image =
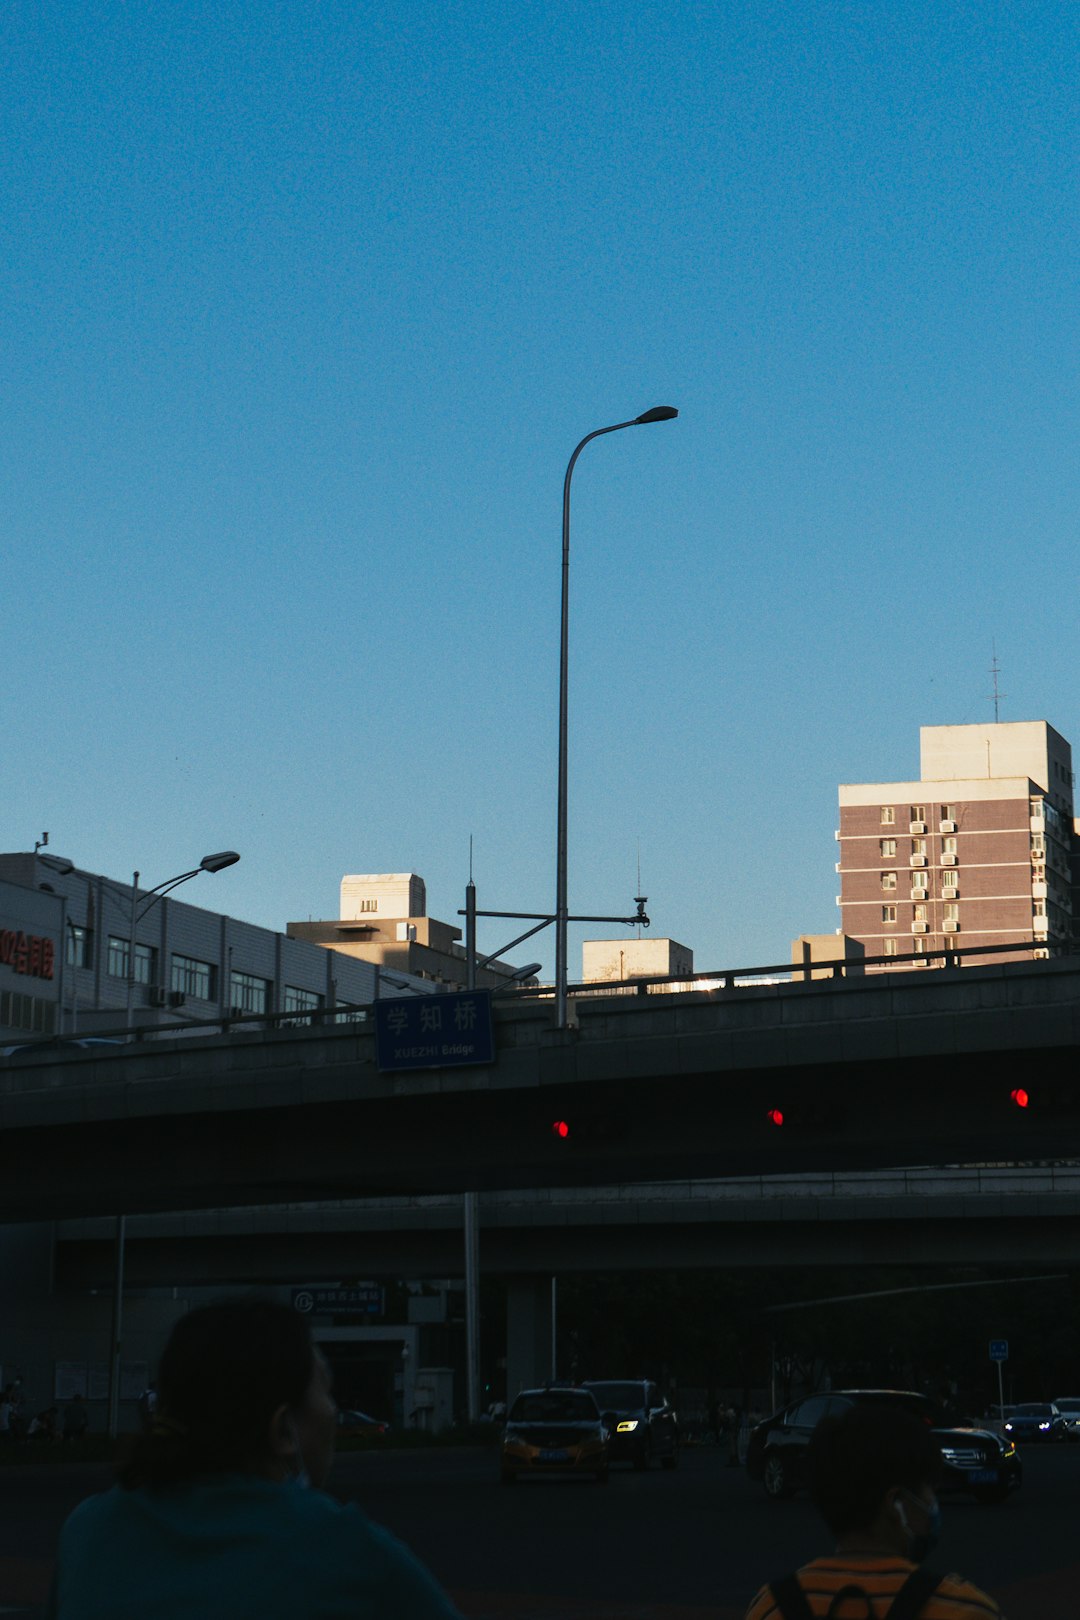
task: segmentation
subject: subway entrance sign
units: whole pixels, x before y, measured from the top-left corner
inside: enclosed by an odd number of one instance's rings
[[[376,1064],[381,1071],[488,1064],[494,1061],[494,1041],[490,991],[476,990],[376,1001],[375,1006]]]

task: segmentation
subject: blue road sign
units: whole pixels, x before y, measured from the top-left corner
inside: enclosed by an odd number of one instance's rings
[[[376,1064],[381,1071],[486,1064],[495,1060],[490,991],[481,990],[427,995],[375,1002]]]
[[[1008,1341],[1003,1339],[995,1339],[990,1341],[989,1348],[989,1359],[996,1362],[1003,1362],[1009,1360],[1009,1348]]]

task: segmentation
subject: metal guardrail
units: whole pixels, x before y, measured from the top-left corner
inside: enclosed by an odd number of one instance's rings
[[[604,995],[614,992],[643,995],[670,991],[676,986],[687,991],[728,991],[770,984],[778,986],[870,978],[876,982],[881,975],[865,973],[867,968],[936,968],[958,970],[971,964],[973,958],[1015,957],[1018,951],[1028,952],[1032,961],[1080,955],[1080,941],[1065,946],[1024,940],[997,945],[962,948],[951,946],[931,951],[813,961],[804,965],[788,962],[751,967],[705,971],[690,975],[680,974],[637,976],[628,980],[575,982],[567,988],[576,997]],[[515,993],[518,1000],[552,995],[552,991],[543,987],[524,987]],[[1027,960],[1015,965],[1028,965]]]
[[[802,965],[789,962],[684,974],[649,975],[614,981],[584,981],[568,984],[568,994],[577,1001],[618,995],[633,997],[677,993],[723,995],[764,986],[820,985],[863,980],[878,987],[882,974],[865,970],[923,967],[962,971],[975,957],[992,965],[995,958],[1016,956],[1017,951],[1030,952],[1032,961],[1075,956],[1080,960],[1080,942],[1064,946],[1020,941],[1005,944],[961,949],[954,947],[920,953],[816,961]],[[182,1038],[199,1033],[256,1034],[276,1029],[340,1027],[348,1024],[373,1027],[376,1001],[296,1011],[256,1014],[236,1014],[164,1024],[125,1025],[5,1043],[21,1056],[69,1049],[93,1051],[100,1040],[139,1046],[156,1039]],[[554,1001],[553,985],[509,987],[499,993],[504,1002]],[[1002,965],[1028,966],[1027,961]],[[444,986],[448,990],[460,991],[461,986]]]

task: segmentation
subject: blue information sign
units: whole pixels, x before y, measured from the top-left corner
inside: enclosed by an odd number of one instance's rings
[[[331,1287],[324,1286],[292,1290],[293,1308],[302,1314],[325,1313],[352,1315],[381,1315],[384,1309],[384,1291],[381,1285],[371,1283],[353,1286]]]
[[[995,1339],[990,1341],[989,1350],[989,1357],[992,1361],[1001,1362],[1009,1360],[1009,1350],[1008,1341],[1003,1339]]]
[[[376,1062],[380,1071],[487,1064],[495,1060],[490,991],[476,990],[379,1001],[375,1003]]]

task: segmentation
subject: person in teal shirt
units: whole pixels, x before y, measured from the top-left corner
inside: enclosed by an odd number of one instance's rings
[[[245,1299],[200,1307],[177,1322],[162,1358],[158,1381],[159,1403],[152,1430],[139,1440],[115,1487],[82,1503],[64,1524],[47,1616],[57,1620],[291,1620],[461,1620],[435,1579],[407,1548],[352,1505],[342,1505],[323,1491],[333,1457],[337,1417],[326,1363],[313,1346],[304,1320],[286,1306],[260,1299]]]

